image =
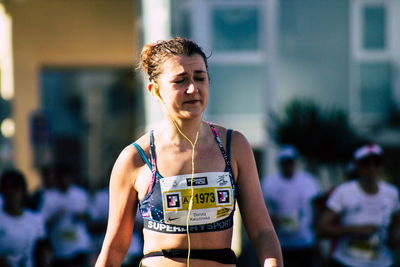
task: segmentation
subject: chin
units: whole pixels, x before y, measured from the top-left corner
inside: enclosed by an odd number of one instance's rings
[[[180,117],[183,119],[194,119],[202,116],[203,112],[204,111],[185,111],[187,112],[182,112]]]

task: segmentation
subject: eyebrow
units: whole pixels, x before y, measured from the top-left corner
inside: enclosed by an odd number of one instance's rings
[[[195,74],[199,74],[208,73],[206,71],[200,70],[195,70],[194,72]],[[175,75],[174,76],[178,77],[179,76],[183,76],[187,74],[187,72],[183,72]]]

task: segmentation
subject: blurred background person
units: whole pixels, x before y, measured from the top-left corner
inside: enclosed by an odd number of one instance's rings
[[[357,171],[357,179],[350,180],[338,186],[332,193],[327,202],[327,208],[319,224],[318,231],[320,236],[326,237],[339,238],[338,244],[334,250],[332,255],[331,266],[356,266],[354,267],[378,266],[383,267],[388,266],[392,266],[392,256],[389,247],[399,243],[400,239],[399,231],[400,229],[400,207],[398,189],[394,186],[379,179],[379,171],[383,158],[383,152],[380,146],[373,144],[362,146],[355,151],[353,157]]]
[[[333,185],[327,190],[318,196],[313,200],[314,214],[314,224],[313,222],[314,227],[317,227],[319,222],[324,214],[327,208],[327,202],[330,196],[337,186],[338,185]],[[320,248],[321,256],[321,264],[323,264],[330,259],[336,247],[338,240],[337,238],[328,238],[330,239],[320,238],[317,234],[317,241]],[[344,177],[343,181],[349,181],[357,178],[358,174],[357,173],[357,169],[352,159],[351,161],[347,163],[345,170]],[[335,223],[339,225],[339,217]]]
[[[54,191],[55,189],[56,177],[56,171],[55,164],[51,163],[46,165],[45,165],[40,169],[41,179],[42,179],[42,183],[38,190],[37,190],[29,196],[27,203],[27,207],[34,211],[39,211],[41,210],[43,205],[46,192],[49,192],[50,190]]]
[[[54,254],[55,266],[88,266],[89,262],[89,254],[91,241],[87,226],[89,207],[89,194],[87,190],[73,183],[73,172],[70,166],[63,164],[57,164],[56,169],[56,190],[52,191],[46,193],[42,209],[46,222],[47,228]]]
[[[54,261],[53,254],[53,250],[49,239],[47,238],[43,238],[36,241],[33,257],[34,267],[55,267],[54,264],[53,259]]]
[[[90,219],[89,228],[92,235],[92,244],[93,266],[101,248],[107,227],[109,207],[109,189],[107,185],[105,187],[95,192],[92,198],[89,214],[90,214]],[[142,232],[143,228],[143,219],[139,211],[137,211],[130,246],[123,262],[122,261],[122,266],[127,267],[137,267],[139,264],[143,256],[143,236]]]
[[[298,153],[296,148],[290,145],[286,145],[281,147],[278,157],[279,172],[268,176],[262,181],[262,188],[265,200],[281,244],[285,267],[302,266],[313,266],[317,259],[316,255],[314,231],[312,227],[313,221],[313,213],[312,202],[315,197],[319,195],[321,191],[320,186],[315,177],[311,174],[305,171],[296,168],[296,162],[298,158]]]
[[[88,228],[92,237],[92,246],[91,251],[92,257],[90,262],[95,261],[101,249],[102,242],[103,242],[107,226],[108,215],[109,201],[109,197],[108,188],[104,187],[94,193],[90,201],[89,220],[89,226]]]
[[[35,248],[36,241],[45,236],[44,222],[41,216],[32,212],[24,207],[25,202],[27,195],[27,188],[24,175],[19,170],[9,169],[3,172],[1,176],[0,189],[4,201],[2,209],[0,211],[0,262],[1,266],[20,267],[20,266],[29,267],[33,266],[33,255]]]

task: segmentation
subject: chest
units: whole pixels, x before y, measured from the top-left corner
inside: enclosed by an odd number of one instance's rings
[[[381,194],[381,195],[369,198],[361,196],[352,197],[348,197],[343,200],[343,205],[344,209],[342,213],[343,222],[347,224],[370,223],[381,225],[388,225],[390,221],[391,216],[394,209],[395,205],[391,198]]]
[[[5,252],[10,255],[17,254],[27,250],[33,243],[36,232],[34,228],[30,225],[28,221],[15,220],[11,220],[3,218],[2,217],[2,221],[0,225],[0,251]]]
[[[226,164],[225,160],[217,144],[214,143],[202,146],[200,144],[195,147],[194,156],[192,160],[192,148],[185,149],[181,149],[171,146],[167,146],[156,150],[156,157],[157,169],[160,174],[165,177],[183,174],[188,174],[192,173],[192,167],[194,167],[194,172],[198,173],[201,172],[205,172],[224,171]]]
[[[292,180],[287,181],[282,179],[277,179],[270,184],[268,189],[269,193],[269,197],[279,203],[284,206],[289,205],[291,206],[302,205],[313,197],[312,187],[306,181],[298,179]]]
[[[192,148],[182,149],[172,146],[156,147],[155,153],[157,173],[163,177],[168,177],[192,173],[192,162],[194,169],[193,168],[194,173],[217,172],[223,172],[226,168],[226,162],[222,153],[215,141],[210,144],[204,145],[198,144],[195,148],[193,161],[192,159]],[[139,199],[142,199],[150,187],[152,174],[148,166],[143,166],[137,178],[136,187],[139,193]],[[150,161],[151,163],[150,153],[148,153]]]

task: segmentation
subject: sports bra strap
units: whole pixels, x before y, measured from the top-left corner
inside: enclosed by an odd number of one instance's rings
[[[229,154],[226,153],[223,145],[218,133],[215,128],[213,124],[209,122],[207,122],[211,130],[214,135],[219,147],[222,154],[228,167],[230,168],[231,167],[230,160],[230,137],[228,137],[227,138],[227,146],[229,150]],[[229,135],[229,129],[227,134]],[[229,144],[228,142],[229,141]],[[229,138],[229,140],[228,139]]]
[[[152,129],[150,132],[150,149],[151,159],[152,171],[157,171],[156,162],[155,154],[154,141],[154,133]]]
[[[151,163],[149,161],[142,148],[136,143],[132,143],[132,146],[133,144],[139,153],[144,162],[147,164],[150,169],[152,169]]]
[[[155,153],[154,142],[154,133],[152,129],[150,132],[150,152],[151,156],[152,174],[152,180],[148,190],[148,192],[151,192],[153,188],[157,178],[157,169]]]
[[[142,148],[136,143],[132,143],[131,145],[132,145],[136,148],[144,162],[145,162],[151,171],[153,170],[152,165],[146,155]],[[162,178],[158,172],[156,172],[156,176],[159,178]]]
[[[227,132],[226,149],[227,156],[229,163],[231,160],[231,141],[232,129],[228,129]]]

